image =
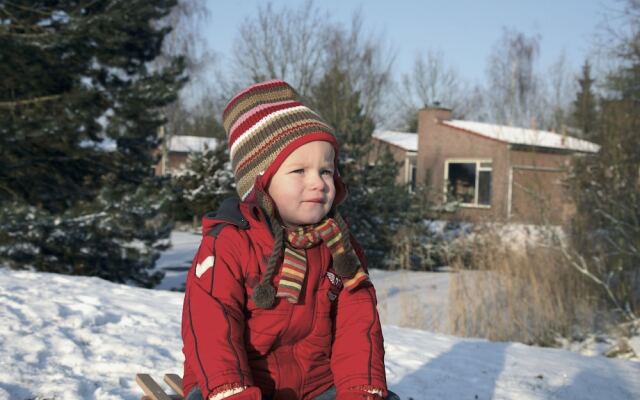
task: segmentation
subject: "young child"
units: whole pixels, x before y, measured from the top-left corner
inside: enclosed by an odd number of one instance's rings
[[[296,93],[286,82],[274,80],[253,85],[237,94],[225,108],[223,118],[240,202],[225,201],[215,216],[203,217],[203,237],[187,279],[182,324],[183,350],[185,357],[183,386],[188,399],[272,400],[325,399],[351,400],[382,399],[387,395],[382,332],[376,307],[376,294],[368,277],[363,253],[336,207],[345,199],[346,190],[337,169],[338,144],[332,129],[313,111],[301,103]]]

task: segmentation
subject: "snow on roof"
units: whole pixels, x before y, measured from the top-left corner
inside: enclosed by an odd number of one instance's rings
[[[384,130],[377,130],[373,132],[373,137],[382,141],[386,142],[404,149],[409,151],[418,152],[418,136],[416,133],[400,132]]]
[[[178,152],[200,152],[204,151],[206,145],[210,149],[216,147],[218,140],[219,139],[207,137],[189,136],[183,136],[177,135],[171,137],[169,143],[168,147],[169,151]]]
[[[599,151],[599,146],[593,143],[573,137],[559,134],[553,132],[500,125],[489,124],[485,123],[459,120],[441,121],[442,124],[472,132],[494,139],[513,144],[550,148],[571,150],[585,152],[590,152],[594,153]]]

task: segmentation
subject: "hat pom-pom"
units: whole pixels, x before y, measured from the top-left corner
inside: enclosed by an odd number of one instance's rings
[[[271,308],[275,301],[275,288],[268,282],[262,282],[254,288],[253,295],[253,300],[257,307],[265,309]]]
[[[334,268],[337,274],[341,277],[350,278],[354,276],[357,271],[359,265],[359,261],[356,255],[353,251],[345,252],[334,256],[333,261]]]

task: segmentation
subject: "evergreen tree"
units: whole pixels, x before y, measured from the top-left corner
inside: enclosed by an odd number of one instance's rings
[[[195,220],[210,211],[215,211],[225,197],[236,196],[234,177],[225,140],[219,140],[217,145],[213,148],[206,148],[204,152],[195,152],[190,154],[184,169],[178,172],[174,177],[174,185],[178,188],[179,196],[176,207],[185,209],[188,214]]]
[[[97,276],[115,281],[151,286],[162,277],[151,270],[171,227],[163,211],[167,196],[163,182],[153,177],[154,151],[158,148],[157,128],[164,122],[159,109],[173,101],[184,80],[182,59],[176,58],[164,68],[150,68],[151,62],[160,54],[163,38],[170,29],[160,23],[175,4],[175,0],[100,0],[89,2],[73,0],[17,0],[0,5],[0,176],[0,261],[10,267]]]
[[[573,103],[573,118],[575,126],[582,131],[582,136],[588,140],[596,140],[595,135],[597,118],[596,99],[593,90],[593,86],[594,80],[591,76],[591,67],[588,61],[585,61],[582,70],[582,74],[578,79],[580,88]]]
[[[640,227],[640,147],[638,143],[640,128],[640,32],[640,3],[628,1],[627,13],[624,17],[630,28],[629,33],[615,37],[616,42],[612,42],[614,53],[617,57],[618,67],[609,74],[605,83],[609,93],[601,102],[599,121],[592,136],[601,146],[597,155],[581,158],[575,168],[574,191],[578,211],[574,223],[573,239],[581,253],[582,267],[587,269],[592,280],[605,289],[605,297],[627,320],[640,317]]]
[[[349,192],[348,198],[340,208],[348,220],[352,231],[364,247],[370,266],[380,268],[387,268],[391,262],[391,253],[394,235],[403,221],[402,210],[406,210],[408,205],[408,190],[395,183],[399,165],[388,152],[375,163],[370,165],[368,157],[371,146],[371,137],[375,124],[363,111],[360,101],[360,93],[352,89],[347,75],[334,65],[324,76],[321,82],[312,88],[313,101],[314,107],[329,124],[334,127],[341,147],[340,162],[340,171]]]

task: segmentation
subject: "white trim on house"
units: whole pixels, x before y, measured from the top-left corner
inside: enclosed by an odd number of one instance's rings
[[[508,172],[508,179],[507,198],[508,196],[507,203],[507,220],[511,220],[512,210],[512,200],[513,192],[512,194],[513,176],[513,166],[510,166]]]
[[[413,192],[411,185],[412,181],[412,167],[417,168],[417,152],[408,151],[405,155],[404,166],[404,183],[408,185],[409,194]]]
[[[513,169],[528,170],[540,171],[549,172],[563,172],[567,170],[560,168],[546,167],[542,167],[527,165],[513,165],[512,167]]]
[[[476,163],[475,174],[474,199],[474,203],[460,203],[460,207],[473,208],[479,208],[490,209],[492,204],[486,205],[478,203],[479,189],[479,175],[481,171],[491,171],[493,176],[493,166],[492,159],[482,158],[445,158],[443,190],[444,198],[447,199],[447,193],[449,164],[454,163]],[[488,163],[492,165],[490,167],[482,166],[483,163]]]

